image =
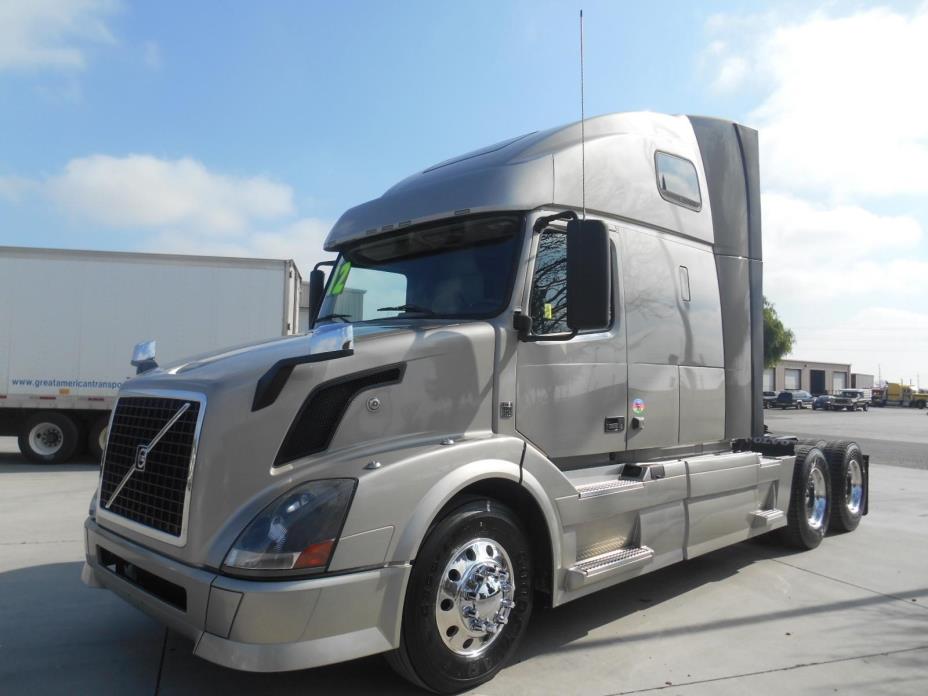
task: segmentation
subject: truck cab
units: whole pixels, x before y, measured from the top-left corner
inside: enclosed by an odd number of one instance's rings
[[[846,443],[829,456],[841,458],[841,491],[832,486],[831,460],[817,447],[763,438],[761,245],[756,131],[725,120],[652,114],[612,114],[580,123],[526,135],[430,167],[342,215],[324,244],[339,255],[323,289],[316,274],[311,333],[165,365],[140,375],[123,386],[112,418],[98,493],[86,524],[85,582],[113,590],[194,640],[196,655],[230,667],[258,671],[301,669],[381,652],[411,682],[448,694],[487,681],[512,658],[536,602],[557,605],[660,568],[775,529],[804,549],[819,544],[838,507],[837,525],[854,526],[866,509],[866,458]]]

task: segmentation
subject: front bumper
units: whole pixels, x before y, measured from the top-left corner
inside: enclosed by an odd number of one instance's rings
[[[311,668],[391,650],[398,646],[404,594],[411,567],[407,564],[302,580],[270,581],[240,580],[182,564],[113,534],[89,518],[85,521],[86,555],[82,576],[85,585],[108,588],[130,603],[195,642],[194,655],[233,669],[264,672]]]

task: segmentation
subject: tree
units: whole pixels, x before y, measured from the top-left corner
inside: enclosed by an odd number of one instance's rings
[[[763,317],[764,323],[764,364],[766,368],[774,367],[783,357],[791,352],[795,339],[794,332],[785,327],[779,317],[773,304],[764,297]]]

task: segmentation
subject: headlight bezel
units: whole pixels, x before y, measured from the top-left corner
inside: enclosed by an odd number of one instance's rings
[[[223,558],[221,569],[222,575],[251,579],[294,579],[325,574],[333,558],[357,489],[358,479],[344,476],[306,481],[291,488],[271,501],[243,527]],[[300,565],[301,559],[314,548],[318,558],[325,562]],[[282,519],[294,505],[293,519]],[[270,548],[274,543],[278,546],[292,548]],[[309,496],[310,500],[303,500],[303,496]],[[290,567],[284,567],[290,559]],[[275,563],[282,567],[272,567]]]

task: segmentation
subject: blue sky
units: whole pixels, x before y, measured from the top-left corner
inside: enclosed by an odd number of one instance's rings
[[[581,5],[586,13],[586,114],[639,109],[717,115],[744,121],[761,129],[768,293],[799,336],[798,357],[852,361],[857,369],[928,381],[928,174],[928,99],[910,88],[928,59],[928,14],[925,3],[802,3],[438,2],[129,3],[110,0],[6,0],[0,14],[0,244],[294,257],[304,268],[316,259],[323,234],[344,209],[378,195],[398,179],[442,159],[507,137],[573,120],[579,116],[577,24]]]

